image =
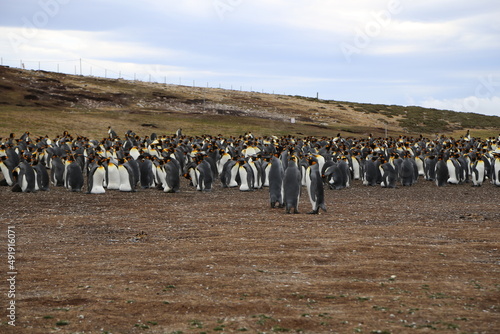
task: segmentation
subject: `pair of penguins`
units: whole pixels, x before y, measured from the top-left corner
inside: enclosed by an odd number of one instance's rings
[[[287,214],[291,213],[293,208],[293,213],[298,214],[298,210],[302,184],[302,173],[296,157],[291,157],[288,161],[286,169],[283,168],[282,161],[275,156],[272,157],[269,173],[269,182],[270,204],[273,209],[278,202],[278,207],[284,207]],[[323,183],[321,176],[318,161],[313,157],[309,157],[309,165],[305,171],[305,177],[307,190],[312,207],[312,211],[308,212],[310,214],[318,214],[320,209],[326,211]]]

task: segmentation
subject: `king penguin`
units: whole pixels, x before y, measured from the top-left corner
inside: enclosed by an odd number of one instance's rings
[[[12,161],[5,156],[1,156],[3,157],[0,157],[0,169],[4,177],[5,181],[4,186],[6,182],[7,186],[11,186],[15,184],[12,173],[14,169],[16,166],[13,165]]]
[[[427,156],[424,160],[424,171],[425,179],[429,181],[434,181],[436,177],[435,173],[435,169],[437,161],[437,158],[433,155],[429,155],[431,156]]]
[[[92,194],[101,194],[105,193],[105,190],[103,186],[105,178],[106,172],[105,167],[101,165],[97,164],[93,164],[88,174],[88,178],[87,180],[88,186],[87,193]]]
[[[336,162],[331,161],[328,165],[328,166],[324,172],[324,176],[328,184],[330,189],[339,190],[345,188],[346,180],[345,181],[345,176],[340,167],[340,165]],[[327,166],[326,163],[325,166]]]
[[[457,160],[453,157],[452,157],[446,161],[446,165],[448,169],[449,177],[447,181],[448,183],[453,184],[459,184],[460,182],[460,166]]]
[[[31,165],[27,162],[21,162],[13,171],[13,177],[17,179],[17,182],[12,189],[12,191],[17,192],[36,192],[36,178],[35,173]]]
[[[381,187],[386,188],[396,188],[397,178],[397,173],[394,167],[388,162],[384,160],[383,158],[382,163],[379,167],[380,171],[381,171],[382,177]]]
[[[262,174],[263,172],[262,183],[263,187],[269,187],[269,176],[271,165],[271,157],[267,157],[262,159]]]
[[[50,180],[46,167],[41,163],[38,162],[34,164],[33,169],[35,170],[38,189],[42,191],[48,191],[49,189]]]
[[[145,189],[154,188],[155,186],[155,177],[153,168],[153,164],[150,158],[148,157],[141,156],[137,160],[140,171],[140,183],[142,188]]]
[[[165,173],[165,183],[163,187],[164,192],[170,193],[174,193],[179,192],[180,184],[180,178],[179,176],[180,166],[175,159],[168,158],[167,163],[163,165],[163,169]]]
[[[492,159],[491,168],[491,172],[492,178],[491,182],[496,186],[500,186],[500,154],[496,153],[494,153],[494,158]]]
[[[206,160],[203,158],[199,158],[202,159],[198,161],[198,164],[195,169],[196,170],[198,179],[197,180],[197,190],[199,191],[210,192],[212,189],[213,178],[213,174],[210,163]]]
[[[363,185],[374,186],[376,185],[380,174],[380,172],[378,169],[376,161],[377,161],[377,157],[373,157],[370,159],[368,159],[364,161],[364,168]]]
[[[240,165],[239,169],[240,181],[240,188],[239,186],[240,191],[251,191],[254,189],[254,185],[255,179],[254,172],[248,161],[241,164]]]
[[[324,199],[324,194],[323,183],[322,179],[320,175],[320,171],[318,162],[314,159],[309,159],[310,165],[306,170],[306,184],[309,197],[312,207],[312,211],[309,212],[309,214],[318,214],[320,208],[326,212],[326,207]]]
[[[448,168],[446,163],[443,158],[444,157],[440,155],[435,166],[435,181],[437,186],[440,187],[446,185],[449,175]]]
[[[361,177],[361,165],[359,160],[359,156],[356,154],[354,155],[352,155],[350,160],[351,164],[353,179],[355,180],[359,180]]]
[[[135,177],[133,169],[130,165],[129,162],[125,162],[121,159],[119,166],[118,164],[118,168],[120,179],[120,181],[119,190],[125,192],[135,192],[135,186],[136,184]]]
[[[288,160],[288,165],[285,171],[283,181],[283,199],[287,214],[291,213],[291,209],[293,208],[295,214],[299,213],[298,209],[300,197],[301,189],[301,174],[297,164],[294,158]]]
[[[416,173],[418,176],[418,170],[416,170],[414,163],[412,159],[409,154],[405,154],[407,155],[403,158],[402,166],[401,164],[400,177],[402,186],[409,186],[414,185],[416,177]]]
[[[481,158],[479,154],[478,155],[477,160],[471,162],[471,175],[473,186],[480,187],[484,181],[485,175],[485,167],[484,162]]]
[[[51,180],[53,185],[56,186],[64,186],[64,179],[65,167],[60,157],[58,156],[53,156],[51,160]]]
[[[105,167],[107,172],[106,175],[106,188],[109,190],[119,190],[120,186],[120,174],[117,165],[109,159],[107,159],[105,163]]]
[[[228,183],[227,184],[228,188],[237,187],[240,180],[239,173],[239,169],[240,165],[239,161],[235,158],[234,162],[236,162],[233,164],[228,162],[229,166],[228,167],[229,173],[229,177],[225,179]]]
[[[284,171],[283,167],[282,162],[277,156],[273,156],[270,163],[269,171],[268,178],[270,198],[270,202],[271,208],[274,208],[277,202],[280,208],[283,207],[283,181]]]
[[[80,192],[82,189],[84,185],[84,176],[81,168],[79,164],[75,161],[70,160],[67,162],[69,162],[66,167],[66,188],[74,192]]]

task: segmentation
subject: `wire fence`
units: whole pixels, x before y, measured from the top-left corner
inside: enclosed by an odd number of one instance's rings
[[[181,76],[168,73],[168,70],[162,70],[161,66],[155,65],[152,70],[148,70],[140,69],[141,65],[131,64],[123,65],[130,68],[126,70],[117,70],[104,66],[96,61],[85,59],[47,60],[7,59],[0,56],[0,65],[29,70],[34,70],[52,72],[65,74],[87,76],[110,79],[121,79],[133,81],[149,82],[150,83],[181,85],[204,88],[215,88],[264,93],[275,95],[275,90],[255,90],[253,86],[237,85],[225,83],[219,83],[215,85],[206,80],[185,78]],[[136,69],[129,69],[134,66]],[[286,95],[283,91],[281,94]],[[116,63],[111,64],[116,65]]]

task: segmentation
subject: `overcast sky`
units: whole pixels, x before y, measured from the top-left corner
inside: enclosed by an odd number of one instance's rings
[[[124,0],[33,0],[11,1],[2,0],[0,4],[0,55],[3,65],[20,67],[22,61],[27,68],[80,74],[80,58],[82,74],[144,80],[189,85],[218,87],[317,97],[344,101],[422,106],[500,116],[500,2],[496,0],[358,0],[348,1],[326,0],[165,0],[128,1]]]

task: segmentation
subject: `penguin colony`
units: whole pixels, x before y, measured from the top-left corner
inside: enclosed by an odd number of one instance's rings
[[[85,191],[90,194],[102,194],[109,190],[135,192],[139,187],[144,189],[155,188],[168,193],[179,193],[181,176],[190,180],[189,186],[201,191],[210,192],[215,182],[219,182],[223,188],[237,187],[244,192],[268,187],[270,207],[285,208],[286,213],[299,213],[299,204],[302,188],[306,186],[312,209],[309,213],[318,214],[320,209],[326,211],[324,188],[338,190],[350,187],[351,180],[361,180],[363,185],[390,188],[413,185],[420,177],[433,182],[439,187],[449,184],[470,183],[478,188],[486,181],[500,187],[500,137],[483,140],[471,137],[469,133],[459,139],[447,138],[443,136],[432,139],[422,137],[374,138],[370,137],[362,139],[337,137],[329,138],[306,137],[301,139],[292,136],[278,137],[273,136],[256,138],[250,132],[240,137],[206,136],[189,137],[179,130],[172,136],[152,134],[143,138],[128,130],[122,139],[109,127],[107,137],[99,141],[79,136],[74,138],[68,131],[53,139],[46,137],[32,138],[28,132],[17,138],[12,133],[8,138],[0,139],[0,170],[4,178],[0,184],[11,187],[12,191],[23,192],[48,191],[50,186],[63,187],[75,192]]]

